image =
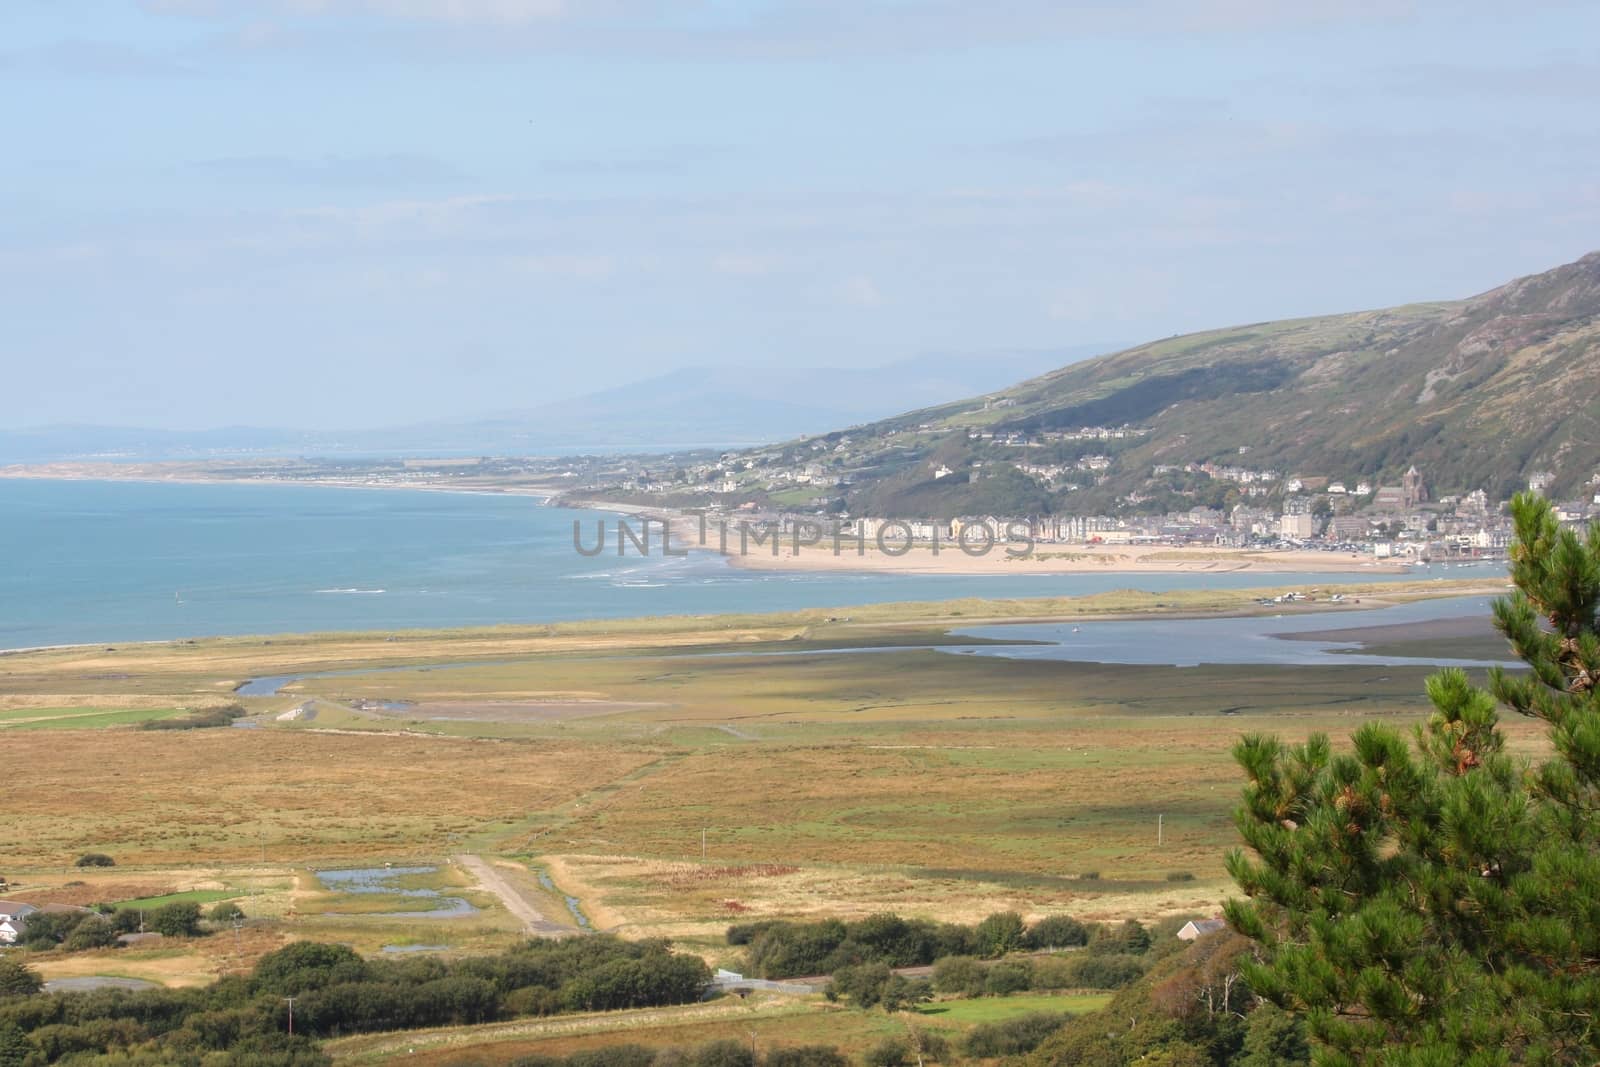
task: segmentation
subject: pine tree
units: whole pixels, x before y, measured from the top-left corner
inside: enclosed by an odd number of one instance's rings
[[[1460,670],[1445,670],[1427,681],[1432,713],[1411,747],[1392,728],[1372,723],[1355,732],[1352,752],[1336,754],[1324,735],[1292,748],[1269,736],[1245,736],[1234,750],[1248,780],[1235,822],[1253,854],[1235,850],[1228,868],[1248,899],[1227,904],[1229,923],[1261,945],[1262,962],[1246,969],[1254,992],[1305,1017],[1317,1065],[1407,1067],[1600,1063],[1600,643],[1595,616],[1600,597],[1600,524],[1581,537],[1559,525],[1547,501],[1524,493],[1511,502],[1516,536],[1511,555],[1512,594],[1494,603],[1494,621],[1528,671],[1489,671],[1487,689],[1477,688]],[[1501,706],[1545,723],[1552,754],[1534,765],[1508,755],[1498,721]]]

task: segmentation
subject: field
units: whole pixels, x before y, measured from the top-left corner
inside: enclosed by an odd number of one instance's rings
[[[730,922],[773,917],[862,917],[882,910],[965,923],[1008,908],[1030,917],[1065,911],[1085,920],[1211,915],[1228,891],[1222,856],[1238,841],[1230,819],[1240,780],[1228,750],[1242,731],[1342,737],[1373,718],[1407,727],[1424,713],[1427,666],[1123,666],[946,654],[949,626],[996,618],[1122,618],[1137,608],[1182,615],[1255,610],[1242,592],[1201,594],[875,608],[844,619],[821,613],[409,634],[255,638],[52,651],[0,656],[0,780],[8,781],[7,895],[68,904],[238,900],[250,918],[244,929],[162,947],[38,957],[47,977],[112,974],[183,985],[230,972],[293,937],[345,941],[365,952],[490,950],[531,929],[555,937],[588,928],[668,938],[720,965],[739,964],[720,936]],[[775,1002],[752,1009],[751,1027],[789,1041],[812,1025],[831,1035],[843,1024],[822,1007]],[[1482,633],[1419,630],[1368,635],[1396,654],[1493,648]],[[141,720],[237,700],[249,711],[240,729],[141,730]],[[424,867],[376,892],[351,892],[323,880],[317,871]],[[1024,1004],[1016,999],[956,1005],[928,1017],[931,1025],[968,1024]],[[591,1039],[560,1028],[506,1038],[506,1048]],[[239,683],[262,676],[291,676],[278,693],[240,697]],[[83,871],[70,863],[90,850],[115,856],[117,868]],[[1513,746],[1536,750],[1529,723],[1507,723]],[[460,915],[429,914],[439,899],[466,902]],[[881,1023],[856,1012],[860,1038],[870,1039]],[[682,1036],[701,1024],[677,1018],[667,1028]]]

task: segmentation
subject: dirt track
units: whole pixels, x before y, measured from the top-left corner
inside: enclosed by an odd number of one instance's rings
[[[550,921],[488,862],[483,857],[463,854],[453,857],[453,861],[476,878],[481,889],[497,896],[511,914],[521,922],[530,935],[544,937],[561,937],[574,935],[577,931]]]

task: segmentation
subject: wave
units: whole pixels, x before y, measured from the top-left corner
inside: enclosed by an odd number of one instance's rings
[[[314,589],[315,594],[360,595],[378,595],[386,593],[385,589],[339,588]]]

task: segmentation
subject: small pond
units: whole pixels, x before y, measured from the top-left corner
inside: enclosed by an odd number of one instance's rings
[[[416,909],[367,913],[376,918],[454,919],[475,914],[480,910],[465,899],[446,895],[436,889],[402,885],[402,880],[410,876],[434,874],[439,870],[437,866],[394,867],[326,870],[315,872],[318,879],[329,890],[342,893],[382,895],[413,899],[423,906]]]

